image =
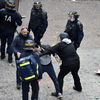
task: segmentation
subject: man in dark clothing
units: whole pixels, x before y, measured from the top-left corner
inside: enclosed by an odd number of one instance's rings
[[[56,76],[55,70],[54,70],[51,58],[51,54],[49,55],[44,55],[40,57],[40,61],[42,69],[42,75],[45,71],[47,73],[53,82],[54,84],[57,96],[58,99],[61,99],[62,97],[61,93],[60,92],[58,80]],[[41,45],[41,51],[40,52],[42,53],[49,49],[51,47],[48,45]],[[52,94],[51,93],[51,95],[52,95]]]
[[[38,100],[39,88],[38,80],[42,79],[41,65],[40,62],[39,57],[36,53],[32,52],[34,51],[34,46],[35,48],[33,40],[30,39],[26,40],[24,46],[24,50],[21,54],[20,59],[22,58],[23,59],[27,59],[28,56],[28,58],[31,62],[31,69],[32,67],[34,71],[36,69],[36,72],[38,74],[38,78],[37,75],[35,75],[35,72],[34,75],[35,76],[34,79],[26,81],[22,81],[22,100],[29,100],[28,96],[29,97],[28,95],[29,91],[29,85],[31,85],[32,89],[31,87],[32,91],[31,100]],[[36,67],[34,63],[36,61],[36,64],[38,64],[38,68],[35,68]],[[34,60],[35,58],[35,61]]]
[[[29,39],[33,39],[31,35],[29,35],[29,33],[26,27],[23,27],[21,30],[21,31],[15,38],[12,43],[13,53],[14,51],[15,57],[15,61],[19,59],[21,54],[24,50],[24,45],[26,40]],[[17,83],[16,81],[17,85],[17,89],[20,89],[21,83],[17,70],[16,71],[16,79]]]
[[[42,5],[41,2],[34,2],[33,7],[31,11],[30,19],[28,28],[29,32],[31,29],[34,35],[34,42],[38,44],[36,45],[40,45],[41,44],[40,41],[44,34],[48,26],[47,13],[48,12],[46,12],[42,9]]]
[[[60,42],[54,46],[49,49],[47,53],[44,54],[52,53],[52,54],[56,53],[60,58],[62,62],[61,66],[60,67],[60,71],[58,75],[58,80],[60,88],[60,92],[63,93],[63,80],[66,75],[67,75],[70,71],[74,79],[74,85],[73,89],[74,89],[80,92],[82,91],[82,89],[79,76],[78,73],[80,66],[80,62],[78,54],[77,54],[73,44],[69,38],[68,40],[68,34],[66,33],[61,33],[60,36],[61,42]],[[56,96],[55,92],[54,95],[55,96]]]
[[[67,21],[66,28],[64,32],[67,32],[69,35],[69,37],[74,44],[75,49],[77,50],[78,46],[79,47],[82,40],[84,36],[83,27],[82,23],[78,20],[79,16],[77,12],[75,11],[71,12],[69,14],[69,20]]]
[[[15,31],[16,31],[17,26],[20,26],[22,23],[22,19],[21,21],[22,18],[20,14],[15,10],[14,11],[15,5],[15,4],[16,3],[7,1],[6,4],[5,9],[1,9],[0,12],[0,25],[2,25],[0,28],[1,34],[0,32],[1,38],[1,59],[4,59],[5,57],[5,52],[6,42],[7,44],[7,48],[8,58],[8,62],[11,63],[12,63],[12,56],[13,52],[11,46],[11,44],[13,40]]]

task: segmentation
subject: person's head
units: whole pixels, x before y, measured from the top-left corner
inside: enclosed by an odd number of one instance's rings
[[[42,3],[40,2],[34,2],[33,7],[34,9],[38,10],[42,9]]]
[[[6,0],[5,7],[6,9],[13,10],[15,9],[15,0]]]
[[[70,38],[69,37],[68,33],[64,32],[63,32],[59,34],[59,37],[61,41],[66,38]]]
[[[73,22],[74,21],[78,19],[79,18],[79,14],[75,11],[70,12],[68,13],[69,19],[69,20]]]
[[[29,32],[27,27],[22,27],[24,28],[21,28],[20,34],[26,37],[28,37],[26,36],[30,33]]]

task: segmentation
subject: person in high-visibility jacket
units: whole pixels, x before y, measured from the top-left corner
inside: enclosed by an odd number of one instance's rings
[[[31,63],[31,68],[32,68],[36,67],[34,63],[35,63],[36,60],[36,62],[38,65],[38,69],[36,68],[37,69],[36,72],[38,73],[38,77],[33,79],[34,80],[30,80],[29,81],[30,77],[25,79],[27,80],[26,81],[22,81],[22,100],[30,100],[28,99],[29,95],[28,97],[29,87],[30,84],[32,88],[31,87],[32,91],[31,100],[38,100],[39,88],[39,84],[38,83],[39,81],[38,80],[42,79],[42,77],[41,66],[39,57],[34,51],[34,46],[35,48],[33,40],[29,40],[31,39],[25,41],[25,47],[24,48],[25,50],[21,53],[20,58],[24,59],[22,58],[26,57],[24,58],[30,57]],[[35,58],[35,61],[34,60]]]

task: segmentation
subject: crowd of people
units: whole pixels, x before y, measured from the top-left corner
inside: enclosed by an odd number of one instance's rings
[[[82,90],[82,87],[78,73],[78,72],[80,68],[80,59],[78,53],[77,55],[77,50],[79,47],[84,36],[83,27],[82,23],[79,20],[79,15],[76,11],[72,11],[68,13],[69,18],[66,25],[65,30],[59,34],[60,41],[53,46],[48,45],[44,45],[40,42],[43,37],[44,33],[45,33],[48,26],[48,17],[47,12],[42,9],[42,3],[40,2],[34,2],[31,11],[29,23],[27,27],[22,27],[19,33],[16,37],[15,34],[17,27],[22,25],[22,18],[21,14],[17,11],[15,9],[15,2],[12,0],[7,0],[7,1],[3,3],[6,3],[1,5],[0,3],[0,30],[1,50],[1,60],[5,59],[6,55],[7,52],[8,56],[8,63],[12,63],[13,61],[13,54],[14,52],[16,67],[16,85],[17,89],[21,89],[22,86],[22,100],[28,100],[29,85],[31,85],[32,89],[32,93],[31,100],[38,100],[39,88],[39,80],[41,80],[44,72],[47,72],[54,84],[55,88],[55,92],[52,92],[51,95],[56,97],[61,100],[62,100],[63,96],[63,88],[64,78],[70,71],[72,75],[74,80],[74,84],[73,89],[79,92],[83,91]],[[51,55],[55,56],[58,55],[61,61],[60,70],[60,71],[57,78],[55,71],[53,67]],[[33,33],[34,37],[30,34],[30,30]],[[7,48],[6,46],[7,43]]]

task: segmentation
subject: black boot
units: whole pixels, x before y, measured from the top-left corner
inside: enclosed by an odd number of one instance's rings
[[[1,60],[5,59],[5,54],[2,54],[1,52]]]
[[[19,91],[21,88],[21,83],[18,83],[16,86],[16,87]]]
[[[74,85],[73,89],[79,92],[82,92],[82,88],[76,88]]]
[[[13,58],[12,60],[12,53],[11,56],[9,53],[8,55],[8,62],[11,63],[12,63]]]

